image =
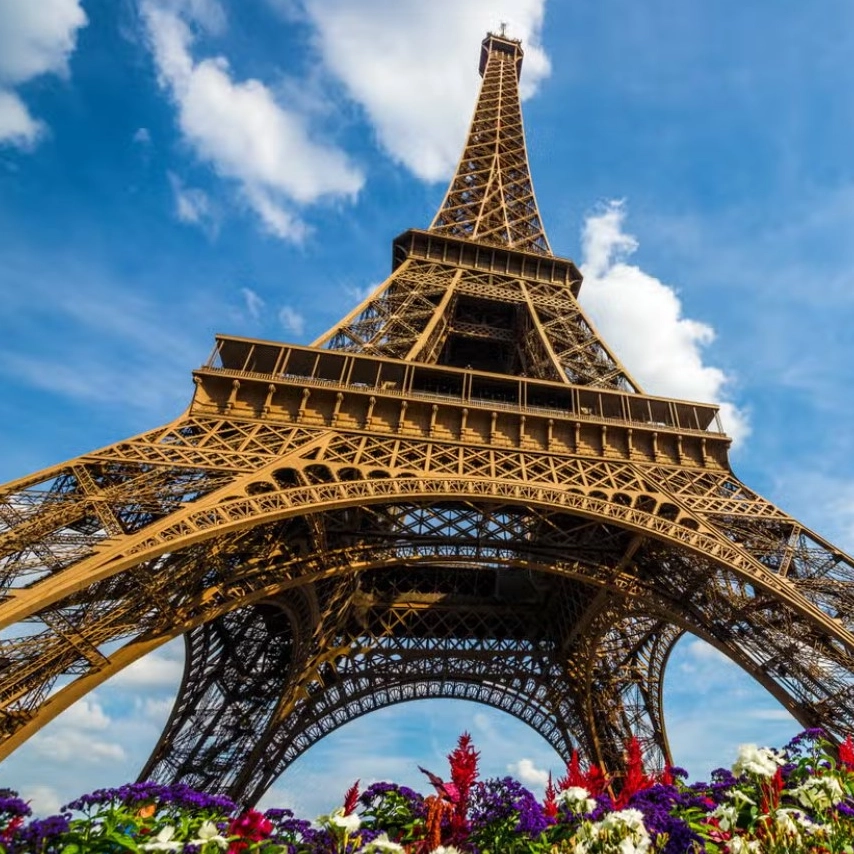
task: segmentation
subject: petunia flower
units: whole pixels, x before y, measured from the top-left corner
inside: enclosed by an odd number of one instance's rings
[[[343,830],[348,834],[352,834],[359,830],[361,823],[360,817],[356,813],[344,814],[342,807],[328,815],[320,816],[317,820],[322,824],[327,824],[330,828]]]
[[[146,851],[162,851],[173,852],[183,848],[183,843],[173,839],[175,832],[175,826],[168,825],[163,827],[151,841],[141,844],[139,848]]]
[[[217,825],[212,821],[208,820],[203,822],[198,831],[198,837],[189,841],[189,845],[197,845],[203,847],[209,843],[214,843],[219,847],[223,849],[228,848],[228,840],[220,834]]]
[[[564,804],[574,813],[580,813],[584,814],[592,812],[596,806],[596,802],[590,795],[587,789],[579,786],[570,786],[559,793],[556,799],[559,804]]]
[[[403,846],[389,839],[387,833],[383,832],[365,846],[359,850],[358,854],[381,854],[381,852],[404,852],[405,850]]]
[[[844,789],[837,778],[829,776],[809,778],[800,786],[790,792],[804,808],[824,810],[841,802],[845,797]]]
[[[760,777],[774,777],[778,767],[784,764],[784,758],[771,748],[760,748],[753,744],[742,744],[739,748],[739,755],[732,769],[734,775],[753,774]]]

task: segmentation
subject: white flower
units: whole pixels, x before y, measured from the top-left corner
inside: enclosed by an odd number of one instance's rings
[[[774,777],[778,767],[785,763],[781,755],[769,748],[760,748],[753,744],[742,744],[739,748],[739,755],[731,771],[736,777],[746,773],[754,774],[761,777]]]
[[[359,854],[375,854],[378,852],[404,852],[403,846],[389,839],[387,833],[383,832],[372,841],[359,850]]]
[[[730,854],[751,854],[761,851],[760,842],[756,840],[747,841],[742,837],[735,836],[728,840],[727,844],[729,848]]]
[[[641,830],[646,831],[643,818],[643,814],[640,810],[634,809],[624,809],[626,810],[612,812],[607,814],[600,823],[603,828],[608,829],[616,828],[617,829]]]
[[[168,825],[162,828],[157,835],[153,837],[151,841],[144,843],[139,846],[141,850],[150,851],[168,851],[173,852],[183,847],[183,843],[178,841],[172,841],[175,834],[175,827]]]
[[[557,794],[556,801],[560,804],[564,804],[571,810],[576,813],[589,813],[595,808],[596,804],[595,800],[591,797],[589,792],[584,787],[569,787]]]
[[[811,777],[800,786],[793,790],[792,793],[803,807],[812,809],[825,810],[843,800],[845,795],[844,790],[836,777],[826,776],[824,777]]]
[[[317,822],[322,825],[326,826],[334,832],[342,830],[347,834],[352,834],[359,830],[361,823],[359,816],[355,813],[345,814],[343,808],[339,808],[329,815],[322,815],[318,817]]]
[[[738,810],[735,806],[726,804],[720,804],[710,815],[718,820],[718,825],[723,832],[729,832],[736,824],[738,814]]]
[[[738,789],[734,789],[727,793],[727,796],[736,802],[737,807],[749,804],[750,805],[756,805],[755,801],[753,800],[742,791]]]
[[[782,808],[777,810],[774,816],[775,821],[779,829],[784,832],[794,836],[800,839],[802,831],[809,835],[813,835],[824,832],[829,832],[830,828],[826,825],[814,823],[810,818],[802,813],[798,810],[789,808]]]
[[[797,820],[799,813],[795,810],[784,808],[776,810],[774,814],[774,821],[778,828],[784,833],[799,837],[800,833]]]
[[[607,814],[600,822],[591,826],[585,834],[591,842],[603,842],[609,846],[605,850],[617,852],[621,854],[647,854],[651,847],[651,840],[644,824],[643,815],[638,809],[627,809]]]
[[[189,841],[189,844],[203,846],[209,843],[214,843],[221,848],[224,849],[228,847],[228,840],[220,834],[216,824],[212,821],[208,820],[203,822],[198,831],[198,837]]]
[[[335,827],[343,829],[346,833],[351,834],[359,830],[361,823],[359,816],[356,813],[344,814],[343,809],[339,809],[328,817],[329,824]]]
[[[431,854],[462,854],[456,847],[452,846],[440,846],[432,850]]]

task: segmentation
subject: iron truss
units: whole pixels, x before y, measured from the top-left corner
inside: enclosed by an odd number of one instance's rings
[[[576,744],[588,758],[618,768],[626,736],[637,733],[653,766],[670,760],[662,699],[663,674],[674,643],[686,631],[709,642],[762,684],[805,726],[822,726],[836,738],[854,728],[854,561],[747,487],[731,472],[715,406],[646,396],[599,337],[576,302],[581,277],[572,262],[552,256],[536,207],[525,152],[517,85],[522,53],[518,43],[492,34],[483,42],[483,86],[461,164],[431,230],[406,232],[395,241],[392,277],[311,348],[222,336],[209,363],[195,372],[193,403],[175,422],[1,487],[0,499],[0,757],[6,756],[57,714],[136,659],[181,634],[186,641],[186,669],[172,714],[142,776],[183,781],[253,804],[288,765],[327,733],[375,709],[426,697],[465,698],[503,710],[531,725],[565,758]]]

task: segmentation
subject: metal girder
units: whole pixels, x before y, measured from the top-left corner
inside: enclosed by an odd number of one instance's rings
[[[573,262],[552,256],[533,195],[518,99],[521,46],[501,35],[483,42],[483,85],[461,162],[430,231],[408,230],[394,241],[392,275],[311,348],[219,335],[212,361],[194,373],[195,391],[189,411],[170,424],[0,487],[0,758],[7,755],[65,708],[135,660],[180,634],[186,636],[187,666],[175,708],[143,775],[187,782],[252,804],[288,764],[328,732],[374,709],[422,697],[463,697],[502,709],[531,725],[565,757],[573,744],[611,771],[621,764],[623,741],[635,733],[654,766],[670,760],[661,690],[670,649],[684,631],[707,640],[763,685],[805,726],[822,725],[833,738],[854,730],[854,560],[742,484],[731,471],[716,406],[644,395],[577,305],[581,276]]]

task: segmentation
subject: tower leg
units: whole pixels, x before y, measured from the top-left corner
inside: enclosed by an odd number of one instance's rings
[[[264,603],[234,611],[190,631],[185,635],[186,649],[185,673],[176,703],[167,725],[140,778],[172,783],[181,782],[201,790],[226,794],[232,790],[232,781],[239,776],[246,757],[267,733],[267,727],[286,685],[291,677],[300,648],[300,623],[304,623],[309,609],[306,594],[296,590],[284,602]]]

